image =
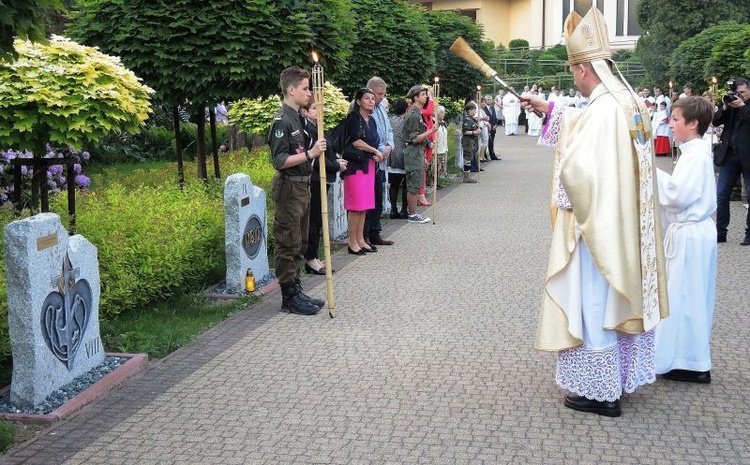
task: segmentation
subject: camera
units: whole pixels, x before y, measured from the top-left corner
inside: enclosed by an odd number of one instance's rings
[[[731,80],[726,83],[729,85],[729,92],[725,93],[722,99],[725,104],[729,104],[740,97],[737,91],[737,84],[735,80]]]

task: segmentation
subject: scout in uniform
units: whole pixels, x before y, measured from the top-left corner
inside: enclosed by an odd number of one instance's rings
[[[309,219],[311,160],[325,153],[326,143],[324,139],[316,142],[308,152],[305,139],[303,118],[300,113],[300,108],[306,105],[311,97],[308,72],[298,67],[294,66],[281,71],[280,86],[284,96],[284,101],[280,110],[275,116],[269,132],[268,139],[273,166],[277,171],[272,181],[271,193],[275,206],[274,231],[275,246],[274,253],[276,272],[282,292],[282,308],[291,312],[308,315],[316,314],[326,302],[303,294],[300,279],[300,269],[307,246]]]
[[[473,102],[469,102],[465,107],[462,123],[462,136],[461,140],[464,166],[463,175],[463,183],[477,183],[477,180],[473,179],[470,174],[472,162],[477,150],[477,142],[478,136],[481,132],[478,124],[475,118],[476,110],[476,106]]]

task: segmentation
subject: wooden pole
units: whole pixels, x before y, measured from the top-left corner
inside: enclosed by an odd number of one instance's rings
[[[481,164],[481,158],[479,151],[479,147],[481,147],[481,127],[480,130],[480,135],[475,137],[480,141],[477,145],[477,150],[476,154],[478,170],[477,173],[477,181],[480,182]],[[476,119],[478,124],[479,122],[478,115],[480,110],[479,105],[481,101],[482,97],[481,92],[481,85],[477,85],[476,102],[476,111],[475,115],[477,115]]]
[[[437,202],[438,176],[439,154],[437,151],[437,146],[436,144],[433,156],[433,190],[432,213],[432,224],[436,225],[436,208]],[[434,109],[435,124],[438,124],[437,119],[437,115],[439,103],[439,79],[436,75],[433,90]]]
[[[328,215],[328,204],[325,162],[325,152],[316,159],[319,168],[320,184],[320,191],[322,223],[322,230],[324,249],[324,262],[326,273],[326,281],[327,301],[330,319],[335,317],[335,299],[332,276],[332,269]],[[319,63],[317,55],[313,51],[313,57],[314,65],[312,71],[312,82],[314,101],[316,105],[317,113],[317,122],[318,140],[323,140],[324,136],[324,73],[323,68]]]

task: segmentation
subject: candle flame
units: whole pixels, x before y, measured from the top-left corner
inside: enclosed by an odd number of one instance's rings
[[[317,53],[314,51],[312,51],[312,58],[315,64],[317,64],[319,60],[318,57]]]
[[[439,81],[439,77],[437,76],[435,76],[434,81],[436,83],[440,82]]]
[[[714,75],[712,78],[712,82],[715,84],[717,83],[717,79]]]
[[[671,80],[669,82],[669,87],[672,88],[673,86],[673,84]]]

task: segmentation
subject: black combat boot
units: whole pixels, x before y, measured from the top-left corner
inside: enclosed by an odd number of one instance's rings
[[[300,289],[295,282],[291,282],[287,283],[280,283],[282,294],[282,309],[286,310],[290,312],[305,315],[312,315],[318,313],[319,307],[304,299],[302,296]]]
[[[294,282],[301,298],[302,299],[320,308],[321,308],[325,305],[325,301],[318,299],[313,298],[303,293],[303,289],[301,284],[301,280],[297,277]]]

